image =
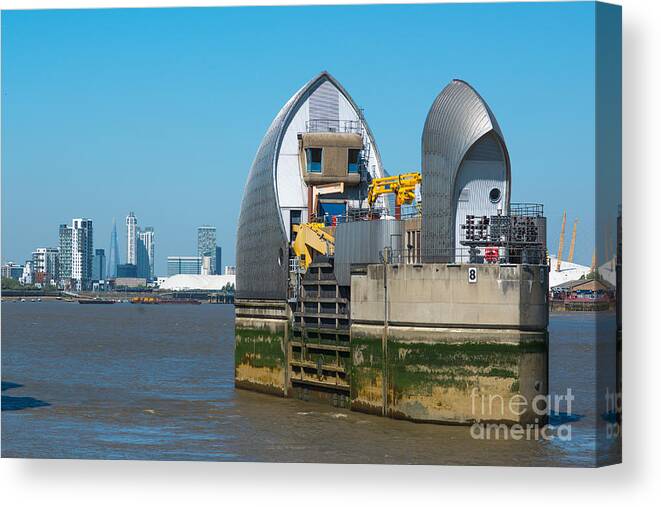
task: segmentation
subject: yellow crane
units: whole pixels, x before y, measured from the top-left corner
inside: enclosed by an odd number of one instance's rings
[[[415,189],[416,185],[421,183],[422,179],[420,172],[412,172],[398,175],[379,178],[374,178],[369,186],[367,200],[371,209],[379,196],[392,193],[395,194],[395,217],[399,218],[401,204],[411,204],[415,198]]]
[[[577,229],[578,219],[575,219],[573,226],[572,238],[571,240],[568,258],[568,263],[573,263],[574,254],[576,237]]]
[[[563,211],[563,217],[560,236],[559,241],[559,246],[557,258],[556,268],[556,272],[559,272],[561,269],[561,262],[564,245],[564,239],[566,220],[566,211]]]
[[[293,231],[296,232],[296,237],[292,244],[293,251],[300,260],[300,266],[306,270],[312,261],[313,250],[323,255],[333,255],[334,251],[334,244],[335,240],[333,236],[324,230],[324,225],[321,223],[306,223],[293,226]]]

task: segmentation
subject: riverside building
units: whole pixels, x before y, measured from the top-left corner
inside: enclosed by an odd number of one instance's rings
[[[63,287],[78,290],[90,290],[92,283],[93,255],[93,223],[91,219],[81,218],[74,218],[71,225],[64,224],[60,225],[59,232],[60,243],[59,252],[59,282]]]
[[[93,258],[93,223],[91,219],[81,218],[74,218],[71,225],[64,224],[60,225],[59,232],[60,245],[59,250],[59,282],[62,287],[78,290],[91,290],[92,280]]]
[[[201,269],[202,259],[198,256],[168,256],[167,261],[167,269],[168,277],[180,274],[187,274],[196,275],[201,274]]]
[[[75,286],[77,290],[91,290],[93,259],[93,224],[91,219],[78,218],[72,220],[71,251],[71,277],[75,282]]]
[[[53,247],[42,247],[36,249],[32,254],[32,259],[35,275],[39,283],[46,284],[54,283],[57,281],[59,269],[59,248]]]

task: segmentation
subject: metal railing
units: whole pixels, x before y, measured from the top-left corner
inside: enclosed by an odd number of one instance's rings
[[[510,206],[510,215],[495,215],[488,217],[472,217],[478,219],[486,218],[487,222],[483,225],[491,225],[489,220],[493,219],[493,225],[505,226],[509,228],[513,225],[520,225],[524,223],[519,220],[523,219],[543,217],[543,204],[529,203],[512,203]],[[336,215],[332,222],[339,223],[367,220],[394,218],[394,211],[384,207],[376,207],[370,208],[350,208],[345,215]],[[400,220],[407,220],[421,217],[422,213],[422,203],[416,203],[408,205],[401,205]],[[324,222],[331,226],[331,218],[322,216],[313,216],[311,221],[316,222]],[[501,222],[499,225],[495,222]]]
[[[544,216],[544,208],[543,204],[535,203],[510,203],[509,212],[510,217],[511,216],[542,217]]]
[[[384,207],[375,207],[371,208],[350,208],[346,214],[338,215],[312,215],[310,222],[324,223],[327,226],[336,225],[340,223],[386,219],[394,219],[393,212]],[[421,217],[421,208],[415,205],[405,205],[401,207],[400,220],[409,220]]]
[[[458,248],[438,248],[434,249],[416,248],[394,249],[386,248],[380,252],[380,262],[391,264],[453,263],[458,264],[523,264],[546,265],[547,261],[546,251],[543,247],[535,246],[523,246],[492,247],[471,248],[466,247]]]
[[[324,119],[313,119],[306,121],[306,132],[310,133],[325,132],[352,133],[363,134],[363,130],[360,121],[356,120],[346,120]]]

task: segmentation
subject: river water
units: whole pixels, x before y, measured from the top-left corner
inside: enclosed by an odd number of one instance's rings
[[[591,466],[595,459],[595,421],[600,417],[595,406],[595,314],[552,314],[550,325],[550,386],[552,393],[564,393],[570,387],[575,397],[571,418],[555,417],[557,424],[570,422],[572,439],[538,440],[476,440],[468,427],[419,424],[366,415],[311,402],[278,398],[233,388],[233,307],[228,305],[82,305],[60,302],[2,302],[2,457],[298,462],[545,466]],[[618,452],[614,445],[604,452]]]

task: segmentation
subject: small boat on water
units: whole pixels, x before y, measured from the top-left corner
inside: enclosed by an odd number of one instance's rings
[[[115,302],[114,300],[100,299],[78,299],[78,303],[81,304],[114,304]]]

